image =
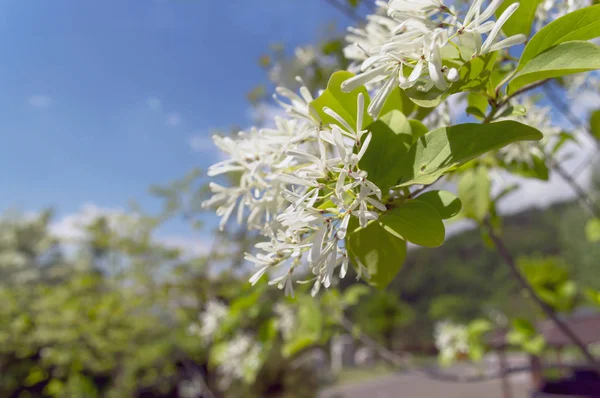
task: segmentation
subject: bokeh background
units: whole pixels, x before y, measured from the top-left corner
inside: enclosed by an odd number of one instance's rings
[[[359,356],[360,336],[365,335],[387,349],[437,370],[435,328],[441,321],[463,324],[483,315],[499,322],[519,316],[535,322],[543,318],[525,299],[496,254],[488,249],[479,231],[465,221],[448,225],[451,236],[442,248],[426,251],[413,248],[401,273],[385,292],[376,292],[347,278],[334,290],[317,298],[284,299],[280,291],[264,283],[251,288],[243,253],[250,250],[256,237],[235,226],[219,233],[215,215],[199,206],[207,194],[205,169],[222,158],[210,139],[213,133],[228,134],[256,125],[266,125],[281,111],[269,97],[278,83],[295,88],[294,76],[301,75],[313,91],[324,87],[331,72],[349,65],[343,54],[345,28],[361,24],[376,8],[375,1],[309,0],[134,0],[130,1],[0,0],[0,75],[0,119],[3,141],[0,151],[1,210],[0,233],[0,397],[315,397],[318,393],[351,397],[366,383],[383,397],[400,391],[375,378],[398,371],[366,348]],[[590,217],[569,184],[555,175],[545,181],[498,176],[505,186],[518,181],[520,190],[501,204],[506,242],[531,278],[547,288],[572,283],[582,292],[557,305],[565,314],[595,313],[594,304],[584,297],[600,289],[600,245],[585,238],[585,226]],[[598,91],[588,90],[574,94],[559,85],[554,86],[559,103],[542,100],[553,109],[550,118],[564,130],[577,132],[588,126],[590,112],[600,107]],[[563,163],[582,189],[596,198],[600,191],[596,141],[579,133],[579,143],[566,146],[574,154]],[[419,386],[434,383],[421,378],[396,380],[412,396],[426,396]],[[484,396],[455,384],[439,387],[448,394]],[[466,119],[459,97],[448,104],[455,121]],[[337,322],[341,314],[354,325],[351,329]],[[483,391],[500,391],[498,384],[483,385]]]

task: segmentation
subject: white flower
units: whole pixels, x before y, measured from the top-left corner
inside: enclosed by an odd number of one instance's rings
[[[281,303],[276,303],[274,307],[274,312],[278,317],[277,322],[277,326],[284,338],[288,339],[292,337],[297,327],[297,318],[292,308],[288,305]]]
[[[439,0],[391,0],[389,5],[389,9],[395,11],[402,13],[411,12],[420,12],[443,11],[448,11],[448,7],[447,7]]]
[[[498,40],[502,27],[520,5],[513,2],[496,21],[490,20],[500,5],[502,0],[494,0],[482,11],[483,0],[474,0],[463,19],[460,18],[457,11],[446,6],[439,0],[391,0],[387,9],[388,19],[379,18],[366,26],[375,32],[373,40],[369,40],[367,29],[362,30],[352,29],[348,40],[361,50],[353,49],[353,59],[361,60],[360,73],[344,82],[341,89],[348,92],[364,85],[377,91],[369,106],[368,112],[372,117],[377,117],[390,93],[397,85],[406,90],[414,86],[421,91],[428,91],[435,87],[441,91],[446,91],[451,83],[457,81],[460,77],[456,65],[460,66],[471,57],[499,50],[511,46],[523,43],[526,39],[524,35],[517,35]],[[398,24],[392,29],[390,19]]]
[[[188,331],[192,334],[198,334],[203,340],[208,341],[212,340],[222,322],[228,314],[228,307],[220,301],[211,300],[207,303],[203,312],[199,316],[199,324],[191,324]]]
[[[521,101],[526,110],[525,116],[515,116],[499,119],[500,120],[515,120],[535,127],[541,131],[544,135],[543,140],[532,142],[517,142],[504,147],[499,150],[499,154],[503,159],[505,163],[523,163],[533,167],[534,165],[534,156],[543,159],[545,154],[544,150],[545,146],[555,138],[561,131],[560,127],[555,126],[552,122],[551,111],[551,107],[541,107],[536,104],[532,97],[528,96]],[[512,105],[518,105],[516,102]]]
[[[220,351],[216,359],[218,364],[217,371],[220,376],[219,382],[221,388],[225,389],[229,387],[232,382],[236,380],[242,380],[249,374],[255,375],[258,371],[262,363],[261,358],[261,344],[248,334],[241,333],[236,336],[230,341],[226,345],[224,350]]]
[[[536,30],[538,30],[548,23],[566,14],[585,7],[592,5],[592,0],[543,0],[536,9]]]
[[[519,6],[519,3],[513,3],[503,12],[488,35],[480,50],[481,54],[494,51],[515,45],[521,44],[525,42],[526,36],[522,34],[512,36],[494,43],[498,34],[502,27]]]
[[[443,363],[450,363],[460,354],[468,353],[469,349],[468,338],[468,330],[466,326],[452,323],[452,322],[447,321],[436,323],[434,334],[434,338],[436,347],[439,351],[440,359]]]

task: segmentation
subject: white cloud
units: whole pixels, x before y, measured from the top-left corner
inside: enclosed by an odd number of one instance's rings
[[[95,220],[100,217],[104,217],[108,220],[111,227],[117,228],[119,223],[127,219],[135,219],[135,216],[128,215],[122,209],[116,208],[102,208],[92,203],[87,203],[81,206],[78,212],[69,214],[63,217],[58,221],[51,224],[50,231],[58,238],[70,241],[77,241],[85,238],[86,234],[85,227]]]
[[[157,111],[161,110],[162,104],[160,99],[156,97],[148,97],[146,100],[146,104],[148,108],[152,111]]]
[[[180,114],[176,112],[172,112],[167,115],[167,122],[166,120],[167,125],[172,127],[176,127],[180,125],[182,121],[182,118]]]
[[[52,102],[52,98],[48,95],[42,94],[36,94],[29,97],[28,100],[29,105],[38,108],[45,108],[50,106]]]
[[[87,203],[82,205],[79,211],[74,213],[68,214],[50,225],[50,232],[55,236],[60,239],[70,243],[77,243],[83,241],[87,235],[85,228],[98,218],[103,217],[107,220],[110,228],[121,233],[126,233],[129,228],[135,228],[135,224],[140,219],[135,214],[129,213],[119,208],[104,208],[92,203]],[[168,247],[180,249],[185,256],[197,256],[208,253],[212,246],[213,236],[209,234],[202,234],[197,236],[171,235],[158,233],[153,240],[157,243],[162,244]]]
[[[163,244],[168,247],[180,249],[185,256],[199,256],[207,254],[211,251],[214,237],[209,234],[204,234],[196,238],[185,236],[162,236],[157,238],[156,241]]]

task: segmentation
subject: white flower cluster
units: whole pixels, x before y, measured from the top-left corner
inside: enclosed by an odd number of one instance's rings
[[[357,97],[356,125],[352,126],[330,108],[323,109],[337,123],[326,126],[322,125],[319,117],[308,105],[313,99],[307,88],[303,86],[298,95],[284,88],[278,88],[276,98],[288,115],[288,119],[277,118],[275,128],[256,129],[239,133],[237,139],[215,136],[215,144],[230,157],[210,167],[207,175],[214,176],[229,173],[235,180],[235,185],[227,187],[213,182],[209,185],[214,194],[203,206],[217,207],[217,214],[222,216],[220,226],[224,227],[234,210],[240,224],[245,221],[249,229],[258,230],[267,240],[256,245],[261,253],[245,255],[247,259],[259,268],[249,281],[255,284],[261,276],[275,267],[288,264],[284,274],[270,281],[289,295],[293,294],[292,274],[302,262],[307,262],[314,277],[308,279],[314,282],[313,294],[323,285],[329,287],[332,282],[335,268],[340,268],[340,278],[347,274],[348,256],[343,244],[351,218],[355,218],[362,227],[379,216],[376,210],[385,211],[386,207],[381,203],[382,191],[368,179],[367,173],[359,168],[358,164],[369,145],[371,134],[363,130],[364,100],[362,94]],[[288,98],[284,102],[280,97]]]
[[[227,317],[228,312],[228,308],[223,302],[211,300],[207,303],[204,311],[199,316],[199,323],[192,323],[187,331],[191,334],[199,335],[206,342],[210,342],[219,328],[223,320]]]
[[[552,118],[550,113],[552,108],[547,106],[543,107],[536,104],[535,100],[531,96],[527,96],[520,101],[526,110],[525,116],[516,116],[499,119],[497,120],[513,120],[518,121],[527,125],[534,126],[543,133],[544,137],[539,141],[522,141],[513,143],[500,149],[499,152],[505,163],[522,163],[534,167],[533,156],[536,156],[543,160],[545,156],[544,147],[561,132],[561,128],[552,123]]]
[[[249,375],[255,375],[258,371],[262,363],[261,358],[262,347],[254,338],[247,334],[241,333],[232,338],[223,350],[218,353],[216,360],[218,364],[217,371],[220,376],[219,383],[221,388],[228,388],[234,380],[242,380]]]
[[[434,334],[435,345],[439,352],[439,356],[442,363],[449,363],[456,359],[459,354],[465,354],[469,352],[468,335],[468,331],[466,326],[457,324],[447,321],[436,323]]]
[[[545,0],[541,2],[536,10],[536,30],[540,29],[545,25],[554,20],[578,9],[592,5],[592,0]]]
[[[351,29],[348,39],[353,47],[346,49],[346,54],[356,60],[364,59],[360,68],[361,73],[343,83],[342,89],[350,91],[364,84],[374,84],[380,86],[367,111],[373,116],[377,116],[390,92],[398,85],[405,89],[415,87],[422,91],[428,91],[435,87],[440,90],[446,90],[451,82],[459,80],[458,68],[470,58],[522,43],[527,39],[521,34],[498,40],[501,28],[520,5],[514,2],[501,15],[496,22],[491,19],[503,0],[492,0],[488,6],[482,10],[483,0],[474,0],[463,19],[459,18],[459,11],[443,4],[441,0],[391,0],[387,6],[380,5],[387,10],[387,16],[376,15],[369,17],[369,22],[363,30]]]
[[[256,245],[258,252],[245,257],[258,268],[249,281],[254,284],[266,273],[284,266],[284,272],[269,282],[293,296],[293,275],[312,273],[304,282],[313,283],[313,296],[322,286],[330,287],[336,273],[343,279],[348,270],[349,260],[344,241],[350,227],[355,225],[363,227],[385,210],[384,192],[368,178],[367,172],[360,168],[359,162],[366,152],[372,135],[363,128],[365,100],[361,93],[357,97],[357,113],[346,120],[330,108],[321,109],[331,123],[324,123],[310,104],[314,98],[299,78],[300,95],[279,86],[275,99],[285,110],[288,118],[276,118],[274,127],[240,132],[236,138],[215,136],[215,144],[229,157],[209,168],[207,175],[228,177],[229,184],[210,183],[213,197],[203,203],[205,207],[215,208],[223,229],[234,212],[239,223],[259,232],[266,239]],[[376,118],[389,92],[395,87],[409,88],[418,84],[421,89],[448,88],[447,80],[456,80],[458,72],[446,58],[446,53],[453,51],[457,57],[456,45],[469,57],[497,50],[524,41],[522,34],[496,42],[501,27],[519,5],[512,3],[496,22],[489,21],[502,0],[494,0],[482,11],[483,0],[475,0],[463,19],[459,20],[457,11],[447,7],[438,0],[391,0],[387,5],[380,3],[383,12],[369,18],[370,24],[363,30],[353,29],[350,38],[365,55],[361,67],[362,73],[345,81],[341,89],[350,91],[367,83],[373,88],[379,88],[369,106],[368,112]],[[367,269],[357,263],[359,277],[369,277]],[[303,263],[308,265],[308,270],[296,272]],[[405,76],[405,68],[413,70]],[[361,60],[359,53],[353,59]]]
[[[277,327],[281,333],[284,339],[290,339],[293,335],[298,325],[297,317],[293,309],[288,305],[281,303],[277,303],[274,307],[274,311],[277,316]]]

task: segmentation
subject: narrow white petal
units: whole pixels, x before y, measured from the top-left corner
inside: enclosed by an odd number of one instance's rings
[[[358,160],[362,159],[363,156],[368,148],[369,145],[372,137],[372,133],[368,133],[366,138],[365,139],[361,144],[361,147],[359,152],[357,155]]]
[[[513,3],[504,11],[498,19],[495,26],[489,34],[482,46],[481,51],[482,53],[486,53],[491,46],[501,29],[504,24],[512,15],[519,7],[519,3]]]
[[[387,98],[392,91],[395,87],[397,82],[397,77],[394,75],[388,79],[382,88],[378,92],[371,102],[368,108],[368,112],[373,118],[377,118]]]
[[[314,182],[304,179],[292,175],[286,174],[280,174],[276,176],[276,180],[286,183],[305,186],[315,186]]]
[[[354,132],[354,131],[350,126],[341,116],[331,109],[327,107],[323,108],[324,113],[325,113],[333,118],[345,128],[349,132],[355,133]]]
[[[366,198],[366,201],[372,205],[376,208],[381,211],[385,211],[387,210],[386,206],[381,203],[378,201],[371,198]]]
[[[501,49],[524,43],[526,40],[526,36],[522,34],[518,34],[507,38],[500,41],[494,44],[489,48],[489,52],[493,52]]]
[[[357,115],[356,128],[355,132],[358,134],[362,129],[363,122],[364,104],[364,97],[362,93],[358,93],[357,104]]]
[[[341,172],[336,183],[335,194],[341,199],[344,192],[345,191],[344,186],[345,181],[347,176],[347,171],[342,171],[344,172]]]
[[[349,222],[351,215],[347,212],[344,216],[340,225],[337,232],[337,237],[341,240],[345,238],[347,231]]]
[[[495,12],[504,0],[492,0],[490,4],[480,15],[480,21],[485,21],[491,17]]]
[[[322,254],[322,248],[325,236],[327,232],[327,227],[323,226],[315,233],[313,243],[309,253],[309,262],[313,263],[317,262]]]
[[[362,73],[349,79],[345,81],[341,84],[341,89],[345,92],[350,92],[359,87],[379,76],[383,74],[388,65],[383,65]]]

